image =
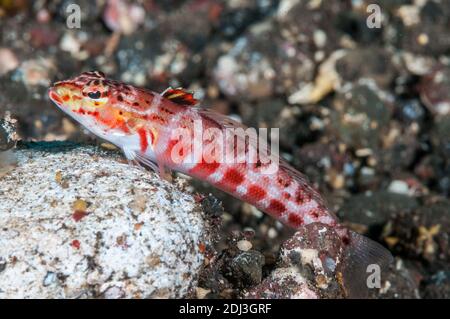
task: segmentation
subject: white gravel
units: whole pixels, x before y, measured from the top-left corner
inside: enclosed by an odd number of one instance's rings
[[[40,146],[16,151],[18,166],[0,179],[0,298],[178,298],[184,296],[194,288],[204,260],[204,246],[209,244],[209,228],[202,211],[191,195],[184,191],[182,184],[177,186],[161,180],[156,175],[121,162],[118,157],[92,147],[76,147],[70,150],[54,148],[43,150]],[[85,211],[79,209],[87,206]]]

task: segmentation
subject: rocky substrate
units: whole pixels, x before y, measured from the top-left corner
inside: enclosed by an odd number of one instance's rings
[[[205,260],[205,249],[210,246],[211,229],[200,206],[181,182],[170,184],[154,174],[120,161],[120,156],[113,152],[107,152],[94,147],[65,143],[33,143],[13,152],[17,164],[0,179],[0,298],[177,298],[186,296],[196,284]]]

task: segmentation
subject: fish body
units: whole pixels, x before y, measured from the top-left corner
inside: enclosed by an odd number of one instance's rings
[[[107,79],[102,72],[84,72],[72,79],[55,83],[49,91],[49,97],[59,108],[68,114],[94,134],[118,146],[129,160],[143,164],[164,175],[166,170],[174,170],[208,182],[212,185],[238,198],[251,204],[285,224],[295,228],[312,223],[326,224],[336,230],[350,254],[365,264],[372,263],[389,264],[391,257],[385,248],[369,239],[350,231],[341,225],[336,217],[326,206],[320,195],[307,181],[304,176],[275,154],[270,154],[263,159],[259,153],[268,154],[268,144],[256,137],[226,135],[232,129],[247,129],[243,125],[225,116],[194,106],[197,102],[191,94],[181,89],[169,89],[162,93],[155,92]],[[252,149],[256,155],[239,161],[223,161],[224,149],[230,146],[233,155],[238,153],[238,144],[246,155]],[[197,152],[193,144],[202,146],[202,151]],[[223,141],[220,148],[214,148],[219,140]],[[210,158],[205,158],[205,149],[209,151]],[[269,169],[274,163],[277,169]],[[190,140],[187,144],[181,140]],[[355,272],[356,266],[350,271]]]
[[[194,152],[186,152],[174,160],[172,155],[180,139],[172,133],[181,128],[194,139],[194,124],[200,125],[203,133],[211,128],[219,130],[225,135],[225,130],[233,126],[244,127],[240,124],[225,117],[188,104],[178,103],[175,98],[170,98],[170,93],[162,94],[106,79],[100,72],[87,72],[71,80],[56,83],[49,93],[50,98],[63,110],[94,134],[114,144],[123,150],[128,159],[140,161],[156,170],[165,169],[175,170],[205,181],[222,190],[255,206],[293,228],[314,222],[318,222],[333,226],[337,226],[337,219],[325,206],[319,194],[311,187],[303,176],[283,160],[278,161],[279,169],[271,174],[263,174],[264,168],[272,163],[249,162],[229,163],[218,160],[208,162],[203,156],[189,157]],[[203,139],[197,142],[203,143],[204,148],[215,141],[204,141]],[[246,147],[259,148],[246,140]],[[186,94],[180,90],[178,94]]]

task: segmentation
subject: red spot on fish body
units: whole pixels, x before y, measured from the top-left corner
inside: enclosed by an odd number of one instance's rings
[[[223,183],[229,185],[233,187],[235,187],[241,184],[244,180],[244,176],[237,170],[233,168],[226,171],[222,180]]]
[[[270,202],[268,209],[268,211],[273,213],[278,216],[280,216],[284,213],[286,209],[284,204],[277,200],[273,199]]]
[[[148,147],[148,142],[146,130],[143,128],[139,128],[137,132],[138,132],[140,140],[140,144],[141,152],[144,153],[145,153]]]
[[[310,201],[311,197],[311,195],[306,192],[305,192],[299,187],[296,191],[295,199],[296,199],[297,204],[302,204]]]
[[[167,108],[162,106],[159,108],[160,110],[161,111],[171,115],[176,114]]]
[[[191,172],[201,176],[204,177],[206,177],[212,174],[220,167],[220,163],[215,162],[211,163],[201,162],[202,163],[198,163],[195,167],[190,170]]]
[[[266,191],[260,187],[256,185],[250,185],[247,192],[247,196],[252,199],[256,201],[259,201],[265,198],[266,194]]]
[[[114,126],[114,122],[113,119],[109,119],[104,117],[105,116],[99,116],[98,119],[100,122],[109,127],[113,127]]]
[[[130,131],[128,127],[126,122],[122,119],[118,119],[113,127],[116,127],[122,131],[126,133],[130,133]]]
[[[319,216],[320,215],[318,210],[316,209],[312,210],[310,213],[309,211],[310,216],[314,218],[315,219],[317,219]]]
[[[170,139],[168,142],[168,143],[165,153],[170,157],[171,157],[172,151],[174,146],[178,144],[181,141],[178,139]]]
[[[296,228],[302,225],[303,223],[303,219],[299,215],[294,213],[290,213],[288,217],[288,220],[291,225]]]
[[[151,145],[154,145],[155,143],[155,135],[152,130],[149,130],[150,141]]]
[[[70,99],[69,95],[65,95],[61,98],[66,102],[70,100]]]
[[[147,119],[151,121],[154,121],[161,124],[166,124],[166,120],[160,116],[156,115],[157,114],[153,114],[148,116],[147,115]]]

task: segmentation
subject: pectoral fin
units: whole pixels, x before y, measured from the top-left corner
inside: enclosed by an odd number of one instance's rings
[[[123,151],[125,156],[131,164],[133,164],[142,167],[146,167],[150,169],[155,172],[159,172],[159,169],[157,165],[152,161],[144,155],[143,155],[139,152],[128,148],[124,148],[122,149]]]

